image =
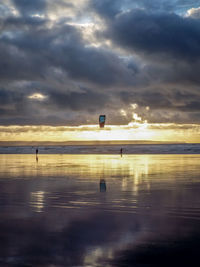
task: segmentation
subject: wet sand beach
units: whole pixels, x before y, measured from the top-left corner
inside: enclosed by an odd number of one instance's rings
[[[199,256],[200,232],[200,155],[122,155],[65,155],[39,154],[37,162],[34,154],[0,154],[0,160],[1,164],[0,169],[0,266],[131,266],[198,266]]]

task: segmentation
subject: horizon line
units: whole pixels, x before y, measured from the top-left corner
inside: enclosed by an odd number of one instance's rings
[[[188,142],[172,141],[168,141],[140,140],[88,140],[84,141],[78,140],[76,141],[0,141],[0,146],[45,146],[52,145],[50,146],[63,145],[63,146],[70,145],[117,145],[146,144],[200,144],[197,142]]]

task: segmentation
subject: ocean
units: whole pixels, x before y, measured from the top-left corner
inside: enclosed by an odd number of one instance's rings
[[[124,145],[67,145],[63,146],[63,145],[58,146],[54,145],[54,146],[50,145],[46,146],[37,146],[39,149],[39,154],[119,154],[122,147],[123,151],[123,154],[200,154],[200,144],[128,144]],[[0,154],[35,154],[36,146],[0,146]]]

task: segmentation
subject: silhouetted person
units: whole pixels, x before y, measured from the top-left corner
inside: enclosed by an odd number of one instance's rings
[[[123,151],[122,147],[120,150],[121,157],[122,157]]]
[[[106,192],[106,183],[104,179],[100,179],[100,192]]]

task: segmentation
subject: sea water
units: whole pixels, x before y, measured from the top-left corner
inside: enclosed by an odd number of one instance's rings
[[[200,144],[136,144],[118,145],[71,145],[59,146],[57,145],[39,146],[39,154],[119,154],[122,147],[124,154],[200,154]],[[33,154],[37,151],[35,146],[0,146],[0,154]]]

